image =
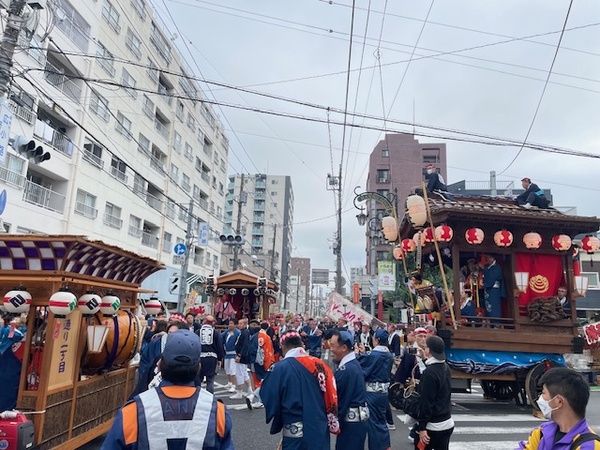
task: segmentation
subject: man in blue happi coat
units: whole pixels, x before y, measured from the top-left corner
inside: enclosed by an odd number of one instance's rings
[[[388,391],[390,383],[391,371],[393,360],[392,355],[386,345],[389,335],[387,331],[383,329],[378,329],[373,336],[373,341],[374,347],[372,351],[358,356],[357,358],[361,366],[366,384],[366,396],[370,417],[368,421],[368,446],[369,450],[386,450],[391,448],[389,432],[386,420],[386,412],[388,405]]]
[[[489,254],[486,257],[486,264],[483,270],[483,279],[485,294],[484,293],[486,317],[502,317],[501,299],[506,298],[506,294],[503,280],[502,271],[500,266],[493,255]]]
[[[330,450],[330,433],[339,434],[339,423],[337,417],[337,394],[334,378],[330,368],[321,360],[311,356],[304,350],[300,334],[294,330],[281,336],[281,344],[284,358],[273,366],[262,383],[261,396],[265,409],[267,423],[272,421],[270,434],[282,433],[282,450]]]
[[[334,331],[330,343],[330,349],[333,355],[333,360],[340,365],[334,374],[338,392],[340,432],[336,441],[336,450],[363,450],[367,432],[367,423],[369,415],[366,403],[366,388],[361,367],[356,358],[350,333],[343,331]]]

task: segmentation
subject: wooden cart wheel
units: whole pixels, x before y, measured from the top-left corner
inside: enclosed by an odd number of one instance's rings
[[[517,381],[491,380],[481,380],[480,382],[485,395],[499,401],[511,400],[517,398],[519,391],[519,387]]]
[[[528,371],[525,381],[525,390],[529,404],[536,412],[540,411],[536,401],[542,391],[542,386],[538,386],[539,378],[549,369],[555,367],[561,367],[563,366],[549,359],[538,364]]]

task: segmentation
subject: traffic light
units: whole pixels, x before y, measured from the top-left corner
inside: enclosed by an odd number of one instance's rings
[[[209,295],[213,295],[215,291],[214,276],[210,275],[207,277],[206,284],[206,293]]]
[[[179,292],[180,282],[180,276],[175,273],[170,277],[169,291],[172,295]]]
[[[48,152],[44,152],[44,149],[41,145],[37,145],[35,141],[24,136],[20,135],[14,138],[12,142],[12,147],[20,154],[24,156],[32,161],[37,164],[39,164],[51,158],[51,154]]]
[[[234,235],[229,234],[229,235],[222,234],[219,238],[222,244],[229,245],[239,245],[244,244],[245,240],[243,236],[237,235],[238,234]]]

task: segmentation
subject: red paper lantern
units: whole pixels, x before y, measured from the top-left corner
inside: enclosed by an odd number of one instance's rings
[[[77,305],[77,298],[69,289],[65,288],[61,288],[60,290],[52,295],[49,300],[49,308],[52,313],[57,317],[64,318],[74,310]]]
[[[597,237],[593,236],[587,236],[582,239],[581,244],[581,248],[589,254],[595,253],[600,247],[600,241]]]
[[[449,226],[445,225],[441,225],[435,228],[435,239],[440,242],[448,242],[452,240],[453,236],[453,229]]]
[[[465,235],[465,240],[470,244],[474,245],[478,245],[482,243],[484,239],[485,234],[484,233],[480,228],[470,228],[466,230]]]
[[[393,257],[397,260],[401,260],[404,258],[405,254],[402,246],[400,244],[393,249]]]
[[[572,244],[572,241],[569,235],[561,234],[553,236],[552,241],[552,245],[555,250],[560,251],[566,251],[570,249]]]
[[[401,243],[402,247],[402,248],[405,253],[414,251],[416,249],[416,245],[414,241],[411,239],[403,239]]]
[[[531,233],[526,233],[523,237],[523,244],[524,242],[526,248],[529,249],[539,249],[541,246],[542,242],[542,238],[540,234],[535,232],[529,232]]]
[[[78,309],[82,312],[83,316],[92,316],[97,313],[100,309],[101,299],[99,295],[92,291],[88,291],[79,298],[77,303]]]
[[[162,305],[158,299],[154,298],[150,298],[145,304],[144,307],[147,313],[148,314],[152,315],[156,315],[160,313],[162,309]]]
[[[32,297],[25,289],[21,287],[10,291],[5,294],[3,300],[3,304],[4,308],[8,313],[15,314],[27,313],[30,308]]]
[[[513,242],[513,235],[510,231],[506,230],[498,230],[494,235],[494,240],[495,244],[499,247],[506,247],[510,246]]]
[[[425,243],[432,243],[434,240],[434,234],[431,228],[432,227],[428,227],[423,231],[422,238]]]

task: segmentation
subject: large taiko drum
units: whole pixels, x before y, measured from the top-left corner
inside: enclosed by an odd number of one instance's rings
[[[90,319],[90,325],[101,324],[107,325],[109,329],[106,341],[100,353],[88,354],[84,356],[82,367],[84,372],[88,373],[122,367],[131,360],[140,349],[142,341],[142,329],[140,321],[136,315],[127,310],[118,310],[114,317],[110,318],[104,317],[100,314],[97,314]]]

